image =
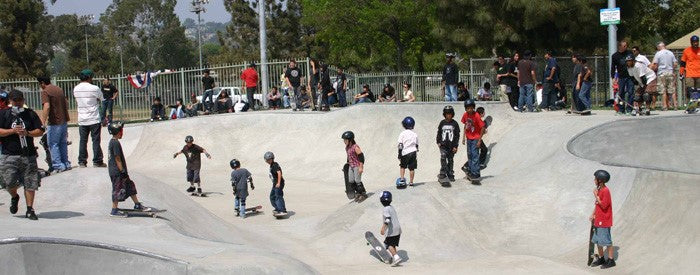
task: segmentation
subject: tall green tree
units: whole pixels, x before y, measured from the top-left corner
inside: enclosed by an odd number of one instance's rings
[[[45,32],[47,26],[45,18],[45,7],[43,2],[39,0],[0,0],[0,36],[0,78],[30,77],[45,74],[49,58],[51,57],[52,51],[50,45],[46,43]]]

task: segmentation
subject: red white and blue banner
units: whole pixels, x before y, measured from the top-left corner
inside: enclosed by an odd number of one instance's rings
[[[165,70],[154,71],[156,72],[150,72],[131,74],[127,75],[127,79],[132,86],[137,89],[147,88],[152,82],[155,77],[160,74],[166,74],[176,72],[173,70],[163,69]]]

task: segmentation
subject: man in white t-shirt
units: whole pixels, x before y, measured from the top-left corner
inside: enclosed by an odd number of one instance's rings
[[[663,110],[668,110],[672,103],[673,109],[678,110],[678,104],[676,86],[675,68],[677,67],[678,63],[677,59],[673,53],[666,49],[664,42],[659,42],[657,45],[658,52],[654,56],[651,68],[657,71],[657,76],[658,90],[662,97]],[[670,102],[668,97],[669,93],[672,97],[672,102]]]
[[[87,167],[87,160],[88,156],[87,147],[87,142],[88,136],[92,136],[93,160],[94,167],[104,167],[108,166],[103,161],[103,153],[100,145],[101,137],[101,127],[99,110],[100,102],[102,98],[101,89],[97,86],[92,84],[93,72],[89,68],[81,71],[79,77],[81,82],[74,87],[73,93],[77,103],[78,113],[78,120],[80,140],[78,161],[80,167]]]
[[[656,75],[653,70],[652,70],[642,62],[637,61],[631,56],[629,56],[625,59],[628,72],[629,75],[635,79],[638,84],[638,88],[635,90],[634,97],[634,109],[631,115],[644,114],[649,115],[650,111],[649,110],[652,99],[652,94],[656,92]],[[646,106],[646,111],[642,113],[640,109],[643,102]]]

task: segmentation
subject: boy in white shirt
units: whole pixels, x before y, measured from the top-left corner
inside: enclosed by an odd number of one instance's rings
[[[416,121],[411,117],[407,117],[403,119],[402,124],[405,129],[398,137],[398,157],[400,161],[400,178],[396,181],[397,187],[406,187],[405,170],[408,169],[410,174],[410,180],[408,185],[413,186],[414,176],[414,171],[417,167],[418,136],[413,130]]]

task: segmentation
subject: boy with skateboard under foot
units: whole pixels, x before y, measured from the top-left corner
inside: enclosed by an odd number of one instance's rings
[[[241,164],[239,160],[234,159],[230,161],[230,165],[233,170],[231,174],[231,180],[233,189],[233,193],[235,197],[235,201],[234,205],[236,213],[236,216],[240,216],[241,218],[245,218],[246,214],[246,199],[248,195],[247,187],[249,182],[252,190],[255,188],[253,182],[251,173],[245,168],[241,168]]]
[[[396,183],[398,188],[402,188],[406,186],[405,171],[407,169],[409,170],[410,178],[409,186],[413,186],[415,173],[417,166],[418,136],[413,130],[416,121],[411,117],[407,117],[401,122],[405,130],[398,136],[398,157],[400,161],[400,177]]]
[[[108,170],[112,185],[112,208],[109,216],[118,217],[126,217],[126,213],[118,210],[118,203],[125,200],[128,197],[132,197],[131,198],[135,204],[133,209],[141,211],[148,211],[152,209],[142,206],[137,197],[137,191],[133,182],[129,178],[127,166],[119,139],[123,138],[123,123],[119,121],[114,121],[108,125],[108,131],[112,136],[108,146]]]
[[[460,128],[458,123],[453,118],[455,114],[454,110],[452,106],[445,106],[443,109],[443,115],[444,119],[439,123],[436,139],[437,145],[439,146],[441,158],[441,168],[440,173],[438,176],[438,180],[442,182],[446,179],[450,181],[455,181],[453,168],[454,164],[454,155],[458,149],[460,133]]]
[[[396,210],[390,205],[392,201],[392,194],[388,191],[383,191],[380,201],[384,207],[383,210],[383,224],[380,231],[381,236],[387,234],[384,243],[387,249],[393,258],[392,266],[398,266],[402,259],[397,253],[397,248],[399,245],[401,229],[397,215]]]
[[[270,166],[270,170],[269,175],[272,181],[273,185],[270,194],[270,200],[273,207],[273,216],[283,216],[287,214],[285,203],[283,196],[284,195],[283,190],[285,183],[280,165],[274,160],[276,158],[272,152],[267,152],[263,155],[265,160]]]
[[[594,233],[591,239],[591,242],[597,245],[599,257],[591,266],[600,266],[604,269],[616,266],[614,258],[611,236],[611,228],[613,224],[613,218],[611,197],[610,192],[606,185],[610,178],[610,174],[604,170],[599,170],[594,173],[594,180],[596,187],[593,191],[595,199],[595,207],[593,213],[589,218],[593,223],[594,229]],[[608,260],[605,260],[604,246],[606,247],[606,251],[608,256]]]
[[[186,145],[179,151],[174,154],[172,158],[176,158],[180,154],[184,154],[186,158],[186,172],[187,180],[191,186],[186,191],[195,195],[203,196],[201,185],[200,175],[201,163],[201,153],[204,153],[208,159],[212,159],[211,158],[210,154],[203,148],[193,143],[193,137],[188,135],[185,139]],[[193,193],[195,190],[195,182],[197,185],[197,193]]]
[[[478,113],[475,112],[475,102],[471,99],[469,99],[464,102],[465,110],[466,110],[462,117],[461,121],[464,125],[465,132],[462,144],[467,144],[468,161],[463,165],[462,169],[467,175],[467,179],[471,181],[474,184],[479,184],[480,177],[479,154],[479,148],[482,142],[481,139],[484,133],[485,128],[485,124]]]
[[[355,202],[361,202],[367,198],[366,192],[361,179],[364,167],[364,155],[360,148],[356,143],[354,139],[354,133],[351,131],[345,131],[341,137],[345,144],[345,148],[347,156],[347,162],[349,166],[347,174],[348,176],[348,181],[355,191]]]

